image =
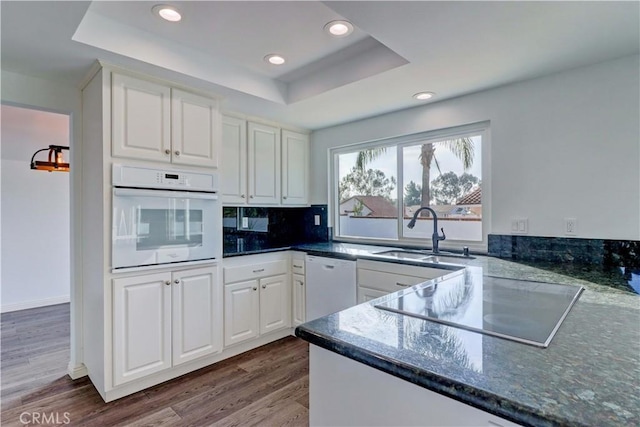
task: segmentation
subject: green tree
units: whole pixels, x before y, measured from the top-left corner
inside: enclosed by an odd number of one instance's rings
[[[471,174],[465,173],[459,176],[452,171],[439,175],[436,179],[431,182],[432,195],[437,205],[438,204],[455,204],[457,200],[469,192],[479,181],[479,179]]]
[[[396,186],[396,181],[395,177],[386,177],[383,171],[370,169],[364,170],[360,169],[355,165],[348,174],[343,177],[339,184],[339,200],[341,202],[355,195],[360,195],[381,196],[391,201],[391,195]]]
[[[404,200],[404,206],[411,206],[420,205],[421,201],[421,186],[416,184],[414,181],[410,181],[405,187]]]
[[[456,139],[440,141],[435,143],[427,143],[422,145],[419,160],[422,167],[421,206],[429,206],[431,200],[430,187],[430,171],[433,162],[441,174],[440,166],[435,155],[436,146],[445,148],[452,152],[456,157],[462,161],[464,170],[468,170],[472,166],[474,159],[474,144],[471,138],[458,138]],[[386,147],[377,147],[371,149],[363,150],[358,153],[355,168],[364,171],[366,164],[376,159],[385,152]],[[423,211],[423,215],[428,216],[428,211]]]
[[[428,206],[431,200],[430,183],[430,172],[432,161],[440,173],[442,173],[438,162],[435,156],[436,146],[445,148],[452,152],[456,157],[462,161],[464,170],[468,169],[472,166],[474,159],[474,144],[471,138],[458,138],[460,139],[447,140],[435,143],[422,144],[421,153],[419,160],[422,167],[422,201],[421,206]],[[427,213],[427,210],[422,213]]]

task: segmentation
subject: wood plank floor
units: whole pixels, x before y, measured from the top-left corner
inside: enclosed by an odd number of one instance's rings
[[[107,404],[101,398],[87,377],[73,381],[66,374],[69,355],[69,303],[53,306],[1,314],[1,415],[0,422],[2,426],[24,426],[22,422],[35,414],[45,414],[49,423],[33,423],[29,425],[61,425],[67,412],[68,425],[91,426],[308,426],[308,344],[294,337],[289,337]]]

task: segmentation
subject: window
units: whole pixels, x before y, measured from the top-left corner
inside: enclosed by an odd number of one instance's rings
[[[406,227],[418,209],[427,206],[434,210],[438,218],[438,229],[443,228],[447,238],[441,243],[442,247],[467,245],[479,248],[486,247],[486,234],[483,225],[488,216],[488,206],[482,195],[488,193],[488,181],[483,178],[483,152],[488,152],[487,123],[481,125],[467,126],[445,131],[423,133],[389,140],[332,149],[333,167],[333,185],[334,237],[339,240],[394,240],[421,246],[431,246],[431,237],[433,233],[433,217],[427,209],[417,213],[415,228]]]

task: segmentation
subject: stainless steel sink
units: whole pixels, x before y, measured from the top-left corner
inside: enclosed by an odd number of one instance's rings
[[[388,250],[390,251],[385,251],[373,253],[373,255],[379,255],[392,258],[399,259],[410,260],[425,261],[429,261],[435,257],[421,252],[417,252],[400,250]]]
[[[458,254],[448,253],[440,253],[434,255],[418,251],[400,250],[390,250],[386,251],[376,252],[372,254],[401,260],[409,260],[433,263],[438,263],[442,262],[447,263],[452,263],[459,262],[460,259],[475,259],[475,257]]]

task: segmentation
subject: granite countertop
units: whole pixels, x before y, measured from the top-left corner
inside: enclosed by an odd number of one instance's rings
[[[374,305],[397,297],[399,292],[304,324],[296,329],[296,334],[305,340],[393,375],[523,425],[544,426],[640,426],[640,297],[629,288],[617,288],[608,275],[596,271],[586,276],[582,270],[579,278],[530,265],[489,257],[479,256],[472,260],[460,259],[466,268],[435,280],[450,280],[454,275],[471,274],[481,278],[488,276],[566,284],[581,285],[585,290],[561,326],[548,348],[544,349],[507,340],[377,309]],[[290,248],[313,254],[351,259],[367,258],[381,247],[328,242],[320,244],[297,245]]]

